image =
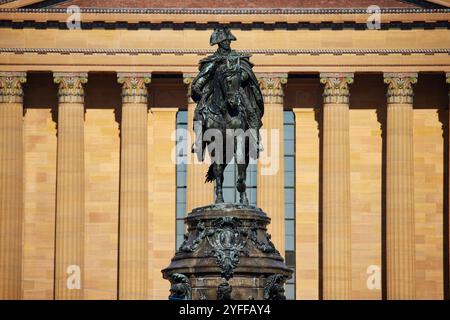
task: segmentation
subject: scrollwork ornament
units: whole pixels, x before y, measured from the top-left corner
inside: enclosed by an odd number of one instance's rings
[[[196,251],[200,246],[203,242],[207,235],[208,230],[205,227],[205,226],[204,222],[200,221],[199,221],[196,227],[196,236],[190,244],[189,243],[188,234],[184,235],[184,240],[179,249],[178,252],[190,253]]]
[[[248,251],[244,249],[247,242],[248,233],[244,230],[243,231],[239,228],[242,224],[241,220],[235,217],[224,217],[216,219],[213,223],[213,227],[212,232],[208,233],[207,239],[212,249],[205,254],[215,257],[217,265],[220,267],[222,275],[227,281],[234,275],[234,270],[239,263],[241,255],[248,255]]]
[[[258,235],[257,233],[258,227],[256,223],[252,223],[254,224],[250,227],[249,238],[249,239],[257,249],[264,253],[280,254],[279,253],[279,252],[275,247],[275,246],[271,240],[271,235],[266,232],[264,233],[265,239],[265,241],[261,241],[258,239]]]

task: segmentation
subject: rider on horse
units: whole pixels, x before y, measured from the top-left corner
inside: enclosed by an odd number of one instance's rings
[[[192,147],[192,152],[197,154],[202,161],[205,144],[201,139],[206,120],[209,116],[207,108],[208,97],[212,94],[213,87],[211,81],[214,77],[214,74],[222,64],[234,64],[238,61],[241,74],[241,96],[242,104],[245,109],[246,119],[249,129],[255,130],[257,136],[256,141],[257,155],[259,155],[260,146],[259,135],[259,130],[262,125],[261,119],[264,113],[264,103],[260,88],[256,77],[252,70],[253,64],[249,61],[250,55],[236,52],[230,48],[231,41],[235,41],[236,38],[227,27],[221,27],[214,30],[210,39],[210,46],[218,45],[217,51],[213,54],[201,60],[199,68],[200,72],[192,82],[192,98],[197,104],[194,114],[194,130],[196,134],[196,139]],[[201,127],[195,124],[201,122]]]

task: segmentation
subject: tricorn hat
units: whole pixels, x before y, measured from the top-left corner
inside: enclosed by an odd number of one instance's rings
[[[220,28],[215,28],[210,38],[210,45],[212,46],[218,44],[223,41],[226,40],[234,41],[238,39],[233,35],[228,27],[218,27]]]

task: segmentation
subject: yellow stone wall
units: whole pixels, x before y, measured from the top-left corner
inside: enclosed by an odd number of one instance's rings
[[[319,299],[319,279],[320,275],[319,266],[320,254],[319,250],[320,236],[319,232],[320,198],[320,138],[319,134],[320,118],[320,111],[322,104],[320,84],[315,80],[309,80],[289,79],[286,85],[286,93],[284,101],[285,107],[293,110],[295,117],[295,146],[296,150],[295,163],[296,203],[295,207],[296,213],[296,247],[296,295],[297,299],[315,300]]]
[[[168,266],[172,257],[175,253],[176,229],[176,220],[175,216],[176,212],[176,168],[174,162],[172,162],[172,153],[174,152],[175,142],[176,115],[178,108],[151,108],[150,122],[151,130],[153,136],[149,150],[149,156],[151,162],[149,183],[152,184],[150,198],[151,204],[149,234],[152,246],[150,250],[149,259],[150,271],[149,269],[150,285],[150,299],[167,299],[170,286],[169,281],[162,279],[161,270]]]
[[[117,295],[118,249],[119,187],[120,149],[119,124],[116,120],[115,110],[120,109],[120,98],[115,78],[111,76],[94,75],[89,78],[90,83],[86,91],[85,140],[85,236],[85,299],[116,299]]]
[[[414,104],[414,131],[415,213],[416,225],[415,229],[416,249],[416,298],[421,299],[442,299],[444,283],[443,275],[444,257],[444,250],[443,246],[444,240],[443,226],[444,216],[443,212],[444,192],[444,181],[448,181],[444,174],[444,166],[448,164],[448,159],[444,159],[444,148],[443,127],[448,125],[448,104],[445,79],[434,75],[419,75],[419,80],[416,86],[416,94]]]
[[[372,76],[356,75],[354,83],[351,87],[350,114],[350,159],[351,181],[351,205],[352,223],[351,227],[352,249],[352,299],[381,299],[381,289],[368,289],[367,280],[369,276],[367,272],[369,267],[381,269],[382,225],[382,138],[381,125],[384,119],[385,101],[384,97],[386,89],[380,76]]]
[[[301,299],[314,300],[319,298],[319,191],[320,153],[319,148],[320,144],[318,123],[316,119],[316,111],[312,108],[295,108],[296,134],[296,150],[298,150],[296,157],[296,247],[296,295],[297,299]]]
[[[443,299],[443,275],[442,271],[443,263],[443,165],[443,142],[441,124],[438,118],[437,109],[416,109],[414,113],[414,136],[415,202],[416,236],[416,294],[418,299]]]
[[[56,124],[52,121],[51,106],[47,101],[39,103],[39,99],[34,100],[26,110],[24,121],[24,143],[25,149],[24,174],[25,178],[24,189],[24,217],[23,260],[23,299],[53,299],[54,247],[55,213],[56,167],[56,147],[57,143],[56,132]]]
[[[23,299],[53,299],[54,240],[55,220],[56,164],[56,152],[57,148],[56,125],[52,118],[52,110],[54,111],[57,103],[56,96],[56,88],[51,85],[51,75],[39,75],[35,77],[29,77],[27,86],[25,90],[26,96],[24,103],[25,108],[24,123],[24,147],[25,152],[24,163],[24,217],[23,260]],[[41,84],[40,90],[32,89]],[[54,95],[54,100],[50,97]]]

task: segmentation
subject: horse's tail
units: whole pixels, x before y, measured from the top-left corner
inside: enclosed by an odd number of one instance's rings
[[[215,178],[214,168],[214,164],[211,164],[209,168],[205,177],[206,179],[205,178],[205,183],[213,182],[214,181],[216,177]]]

